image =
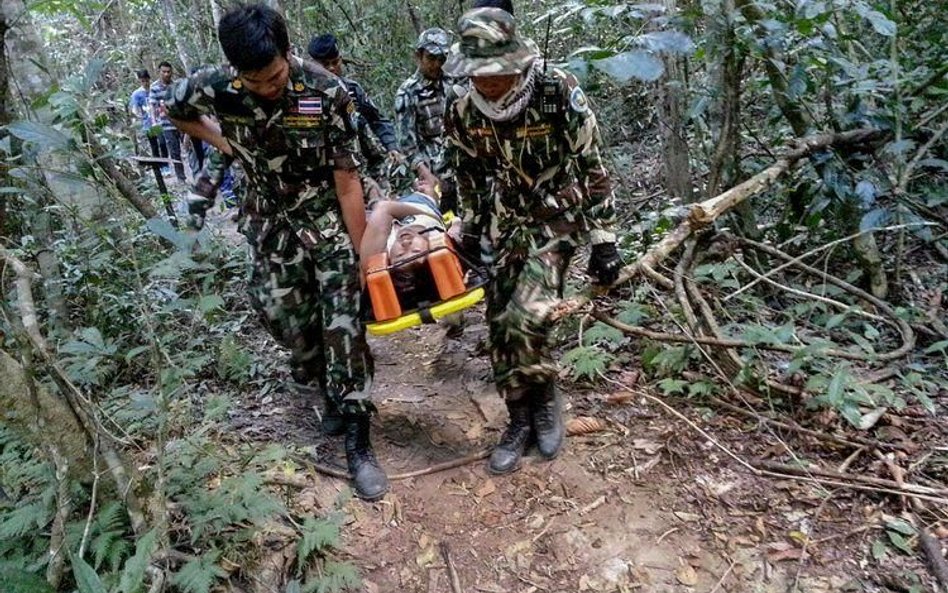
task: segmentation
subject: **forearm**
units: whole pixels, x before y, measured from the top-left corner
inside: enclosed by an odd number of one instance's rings
[[[172,122],[178,130],[190,136],[204,141],[218,149],[222,153],[228,155],[232,155],[232,150],[228,142],[222,134],[220,126],[208,118],[202,116],[201,118],[193,120],[184,120],[171,118]]]
[[[350,169],[343,170],[338,169],[333,171],[336,191],[344,223],[354,248],[358,248],[361,244],[365,233],[366,221],[364,199],[361,185],[356,169]]]
[[[386,212],[382,211],[373,211],[369,217],[367,223],[359,251],[361,264],[363,273],[367,271],[368,260],[372,256],[385,251],[388,236],[391,230],[393,217]],[[384,203],[377,205],[380,206],[384,205]]]

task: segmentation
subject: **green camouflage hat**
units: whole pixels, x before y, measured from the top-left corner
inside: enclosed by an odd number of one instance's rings
[[[450,44],[450,35],[444,30],[440,28],[429,28],[421,33],[418,38],[415,46],[417,51],[423,49],[429,53],[436,55],[447,55]]]
[[[518,36],[516,29],[516,22],[511,14],[499,8],[480,8],[471,10],[462,15],[458,22],[458,33],[461,39],[451,47],[451,54],[443,67],[443,71],[450,76],[487,76],[517,74],[522,72],[539,57],[540,52],[534,41]]]

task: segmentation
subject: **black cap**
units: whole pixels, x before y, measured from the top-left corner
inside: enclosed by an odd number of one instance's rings
[[[308,46],[308,52],[311,57],[316,60],[321,60],[334,59],[340,56],[337,45],[337,41],[334,35],[330,34],[323,34],[312,38]]]

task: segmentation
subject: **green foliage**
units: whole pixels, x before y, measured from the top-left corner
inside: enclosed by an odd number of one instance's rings
[[[72,561],[73,573],[80,593],[108,593],[108,590],[102,582],[99,576],[94,569],[90,566],[80,557],[76,556],[72,556]]]
[[[140,538],[136,543],[136,550],[134,555],[128,559],[122,572],[119,584],[119,593],[135,593],[141,590],[144,580],[145,573],[157,545],[157,531],[153,529]]]
[[[689,361],[694,353],[694,348],[690,345],[672,345],[650,344],[644,351],[642,355],[642,364],[644,369],[658,377],[675,377],[688,368]]]
[[[301,537],[298,547],[298,566],[302,567],[313,553],[322,553],[338,544],[340,535],[339,528],[339,517],[331,517],[323,519],[311,517],[307,517],[300,529]]]
[[[241,384],[250,378],[253,360],[249,352],[242,348],[233,336],[227,336],[220,343],[217,360],[216,373],[223,379],[237,384]]]
[[[613,355],[596,346],[579,346],[568,351],[562,356],[561,363],[569,369],[574,380],[584,379],[589,380],[595,380],[603,373],[614,359]]]
[[[226,572],[216,564],[221,555],[220,551],[212,550],[185,563],[172,577],[171,583],[180,588],[183,593],[209,593],[211,587],[217,579],[227,576]]]

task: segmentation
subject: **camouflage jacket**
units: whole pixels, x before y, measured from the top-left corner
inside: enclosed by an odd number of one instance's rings
[[[403,82],[397,92],[395,100],[396,125],[401,152],[407,157],[412,168],[424,161],[435,172],[442,170],[444,141],[444,118],[448,108],[458,97],[466,93],[466,79],[457,79],[445,76],[437,81],[428,80],[417,70],[413,75]]]
[[[561,240],[577,241],[580,234],[588,234],[592,243],[615,242],[613,228],[615,221],[614,198],[608,173],[603,163],[599,148],[600,137],[596,119],[583,92],[573,76],[558,69],[546,75],[539,74],[531,100],[523,112],[509,121],[491,121],[475,106],[469,94],[455,102],[446,120],[447,154],[448,166],[454,167],[467,231],[487,238],[499,259],[515,254],[522,256]]]
[[[167,106],[170,117],[182,120],[193,120],[203,115],[216,116],[223,134],[248,177],[249,192],[242,205],[242,213],[254,217],[271,217],[295,210],[307,201],[307,214],[317,216],[339,209],[334,192],[333,169],[352,170],[359,165],[357,137],[353,122],[354,105],[341,81],[320,66],[292,57],[290,64],[290,75],[284,95],[275,102],[264,101],[246,90],[232,69],[218,68],[205,69],[178,83],[171,92]]]
[[[348,77],[343,77],[342,79],[349,91],[350,97],[355,103],[358,113],[384,148],[388,152],[399,150],[392,121],[382,114],[360,83]]]

